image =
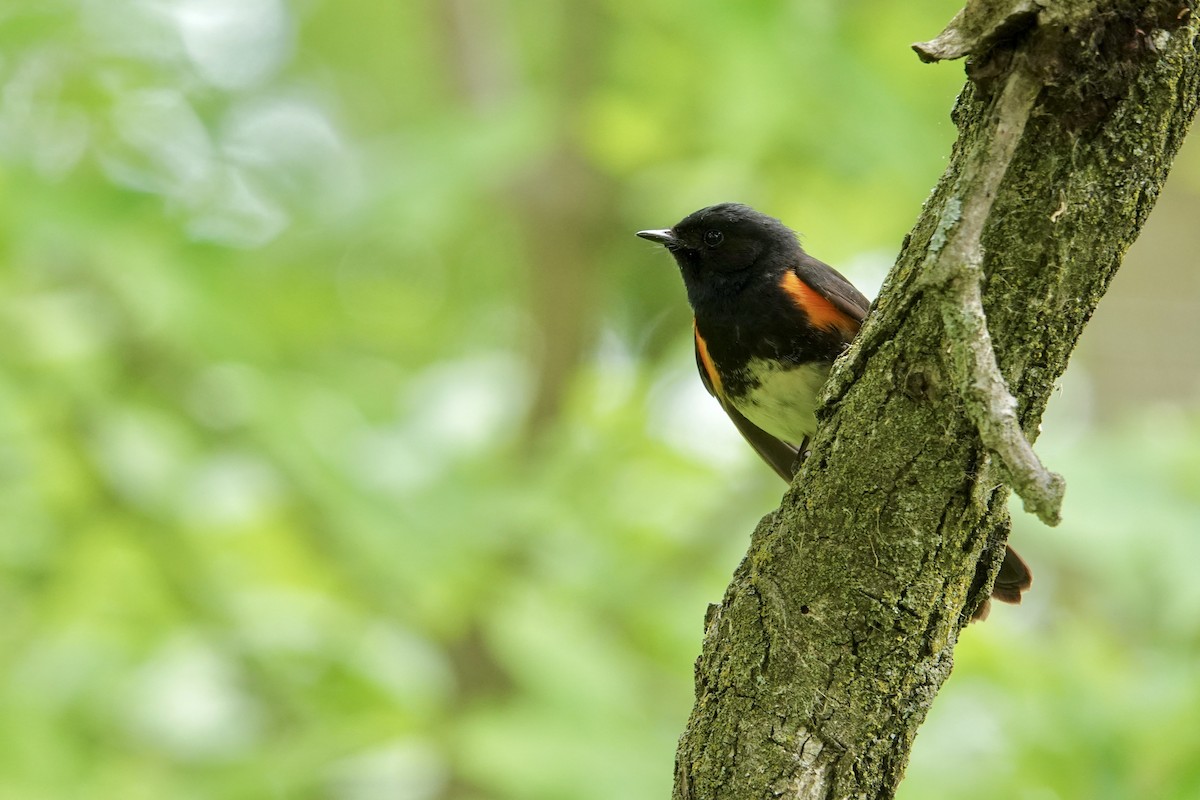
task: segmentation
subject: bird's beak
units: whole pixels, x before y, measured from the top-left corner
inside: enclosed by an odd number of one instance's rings
[[[646,230],[638,231],[636,235],[640,237],[660,244],[668,248],[672,248],[678,245],[679,241],[671,229],[659,229],[657,230]]]

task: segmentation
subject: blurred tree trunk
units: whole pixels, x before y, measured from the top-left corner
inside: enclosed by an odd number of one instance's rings
[[[987,596],[1009,531],[1006,504],[1010,485],[1045,521],[1056,522],[1063,483],[1043,468],[1030,448],[1049,395],[1088,319],[1149,212],[1196,109],[1200,75],[1196,23],[1189,3],[1074,0],[1051,4],[1008,0],[968,4],[939,38],[915,47],[925,61],[968,56],[968,83],[953,114],[960,131],[947,171],[916,222],[860,336],[829,382],[825,417],[810,456],[779,510],[762,520],[720,606],[710,609],[702,653],[696,665],[696,705],[678,747],[675,798],[892,798],[901,777],[918,727],[951,668],[953,647],[970,614]]]
[[[606,267],[598,245],[612,230],[615,213],[616,186],[612,178],[593,164],[586,147],[587,112],[594,89],[603,77],[603,58],[614,29],[605,5],[595,0],[578,0],[560,7],[551,6],[547,28],[554,32],[536,45],[545,51],[524,67],[526,73],[547,72],[547,92],[542,93],[544,133],[550,141],[542,156],[521,166],[495,202],[516,205],[527,272],[525,297],[532,338],[529,347],[535,382],[524,430],[530,440],[557,418],[570,381],[594,337],[599,320],[596,299]],[[431,7],[439,23],[450,86],[466,107],[481,111],[492,105],[516,101],[517,85],[524,76],[500,40],[505,36],[492,5],[483,0],[432,0]]]
[[[586,147],[587,111],[596,86],[603,79],[603,58],[614,29],[603,3],[593,0],[577,0],[558,9],[550,100],[548,126],[553,143],[539,160],[524,166],[506,201],[518,204],[527,268],[527,307],[536,338],[530,345],[536,379],[524,431],[530,440],[558,418],[571,379],[594,338],[599,320],[597,298],[606,269],[599,244],[612,231],[615,217],[615,184],[612,178],[593,164]]]

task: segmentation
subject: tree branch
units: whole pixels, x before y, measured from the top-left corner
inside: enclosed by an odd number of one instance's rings
[[[1042,85],[1023,57],[1019,56],[996,104],[994,132],[986,149],[968,161],[930,244],[930,250],[917,286],[942,292],[942,321],[949,343],[952,378],[984,445],[1000,457],[1011,483],[1031,511],[1051,526],[1059,522],[1065,482],[1061,476],[1045,469],[1020,427],[1016,402],[1002,377],[987,327],[980,286],[983,263],[982,235],[995,199]]]

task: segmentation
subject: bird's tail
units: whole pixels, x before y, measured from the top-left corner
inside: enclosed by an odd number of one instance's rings
[[[1003,561],[992,588],[991,597],[1002,602],[1017,604],[1021,602],[1023,591],[1029,589],[1032,583],[1032,572],[1024,561],[1011,547],[1007,547]],[[973,621],[986,619],[990,610],[990,598],[982,603],[972,616]]]

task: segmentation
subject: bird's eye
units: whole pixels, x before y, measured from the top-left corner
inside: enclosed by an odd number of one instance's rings
[[[724,238],[722,232],[718,230],[709,230],[704,235],[704,241],[707,246],[711,247],[715,247],[721,244]]]

